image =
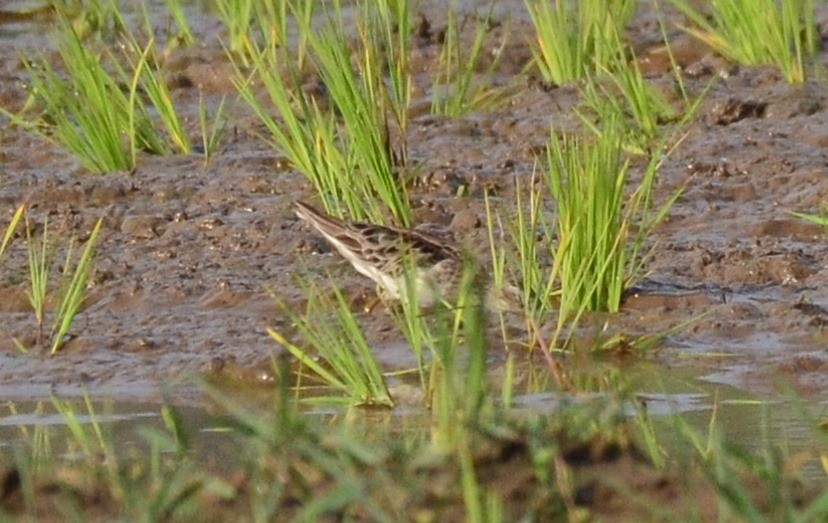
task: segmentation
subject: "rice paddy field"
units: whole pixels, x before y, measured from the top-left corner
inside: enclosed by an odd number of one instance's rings
[[[828,521],[828,178],[828,4],[818,0],[588,0],[572,1],[259,0],[53,1],[0,1],[0,514],[5,521]],[[400,259],[402,300],[377,300],[377,288],[295,213],[300,200],[333,216],[427,233],[469,259],[458,291],[433,307],[418,306],[415,260]],[[484,308],[490,294],[509,298],[509,307]]]

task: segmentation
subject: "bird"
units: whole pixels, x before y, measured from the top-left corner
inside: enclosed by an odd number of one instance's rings
[[[451,306],[457,302],[465,271],[472,271],[475,286],[481,283],[486,287],[483,304],[490,311],[505,311],[511,309],[516,301],[517,289],[506,283],[501,296],[486,280],[485,273],[471,258],[449,243],[433,235],[413,229],[379,225],[365,222],[341,220],[325,213],[304,202],[296,201],[296,216],[310,225],[330,243],[358,272],[377,283],[379,297],[384,300],[398,300],[409,299],[409,281],[418,307],[428,309],[441,303]]]

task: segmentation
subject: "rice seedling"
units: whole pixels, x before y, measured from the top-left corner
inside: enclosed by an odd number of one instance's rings
[[[552,135],[548,151],[545,181],[558,210],[557,230],[560,241],[555,252],[556,263],[560,263],[561,301],[561,316],[568,316],[576,311],[597,310],[616,312],[620,305],[623,291],[640,273],[643,258],[641,250],[646,237],[655,225],[663,219],[678,194],[674,194],[663,206],[653,212],[652,195],[661,158],[654,156],[648,164],[641,181],[628,200],[626,196],[626,185],[630,162],[621,159],[623,140],[619,121],[608,120],[600,137],[595,141]]]
[[[44,228],[42,234],[39,248],[31,236],[31,227],[26,226],[28,247],[29,277],[29,288],[27,295],[34,312],[37,325],[36,345],[40,346],[42,342],[45,317],[46,296],[54,253],[49,241],[48,228],[48,218],[44,223]]]
[[[19,116],[6,113],[14,122],[47,138],[68,149],[85,167],[94,172],[102,172],[132,168],[132,149],[139,146],[136,142],[142,136],[141,145],[160,153],[160,144],[150,137],[151,123],[146,114],[140,113],[134,116],[131,137],[135,140],[128,144],[123,144],[122,135],[130,129],[130,99],[120,88],[119,81],[105,70],[98,56],[86,48],[77,32],[65,22],[61,22],[62,35],[58,48],[64,66],[71,73],[66,80],[44,59],[37,65],[24,61],[31,80],[31,88],[34,98],[43,108],[43,114],[35,124]],[[41,126],[50,129],[50,133],[44,132]]]
[[[201,134],[201,146],[204,157],[204,164],[208,165],[221,146],[221,142],[230,119],[226,112],[226,96],[222,98],[212,117],[212,124],[208,121],[210,117],[203,99],[203,94],[199,93],[199,106],[198,111]]]
[[[66,251],[66,257],[60,271],[59,293],[54,297],[56,306],[51,323],[49,338],[50,351],[53,356],[64,344],[69,330],[85,299],[85,291],[92,272],[94,251],[103,221],[99,219],[89,236],[83,251],[77,261],[73,260],[75,238],[71,239]],[[47,222],[44,226],[40,241],[35,241],[30,232],[31,228],[27,226],[29,270],[29,288],[27,294],[35,315],[37,326],[36,346],[42,346],[44,339],[44,330],[47,320],[46,306],[51,297],[49,280],[51,276],[55,251],[49,232]],[[27,349],[18,343],[19,347],[25,351]]]
[[[529,316],[539,319],[545,316],[551,309],[553,305],[552,301],[557,293],[556,289],[559,264],[553,257],[553,247],[556,241],[553,235],[554,223],[548,213],[543,212],[543,193],[538,190],[531,190],[527,200],[520,180],[515,180],[515,217],[506,220],[505,228],[508,235],[502,243],[509,246],[497,248],[492,234],[495,228],[493,222],[493,214],[487,197],[487,219],[493,260],[498,260],[498,266],[494,267],[495,281],[504,277],[496,275],[505,271],[505,265],[516,266],[511,269],[512,278],[520,283],[523,309]],[[534,169],[528,187],[536,187],[537,169]],[[517,259],[507,257],[506,250],[515,253]]]
[[[587,138],[552,135],[539,185],[533,176],[528,195],[517,184],[514,217],[506,221],[508,247],[492,248],[493,259],[507,266],[515,281],[520,282],[528,331],[532,336],[530,346],[540,345],[552,375],[563,380],[558,364],[551,358],[549,351],[558,349],[560,339],[569,340],[583,315],[590,311],[618,312],[623,292],[640,276],[651,251],[644,249],[645,241],[655,226],[663,220],[670,207],[680,194],[677,190],[659,207],[654,207],[652,196],[663,154],[652,155],[639,184],[631,190],[627,187],[629,160],[623,160],[624,132],[620,124],[620,115],[608,111],[601,134]],[[552,315],[557,315],[557,326],[548,340],[544,337],[542,327]],[[630,342],[637,346],[650,346],[659,336],[655,335]],[[555,213],[544,210],[544,202],[548,198],[555,203]],[[595,351],[616,342],[614,337],[594,346]],[[494,217],[489,209],[489,230],[493,230]]]
[[[102,217],[96,223],[77,262],[72,263],[72,243],[70,243],[61,273],[64,277],[57,302],[57,306],[51,338],[51,354],[54,355],[63,345],[68,332],[85,299],[85,292],[93,269],[94,257],[94,252],[103,222]]]
[[[819,40],[815,17],[815,0],[787,0],[783,2],[772,0],[717,0],[710,3],[710,20],[686,0],[670,0],[694,25],[684,29],[724,56],[740,64],[749,65],[775,64],[789,83],[803,83],[806,78],[806,60],[815,56]]]
[[[185,155],[189,154],[191,149],[189,139],[177,112],[166,83],[159,73],[160,67],[158,63],[150,63],[154,58],[155,38],[151,38],[143,51],[133,36],[129,35],[127,52],[140,57],[132,63],[133,75],[133,81],[130,92],[130,104],[134,107],[136,103],[135,98],[139,90],[149,99],[163,125],[167,132],[174,149],[180,154]],[[130,111],[131,121],[135,116],[135,111]],[[134,127],[131,123],[130,128]]]
[[[215,0],[214,4],[219,18],[227,30],[228,50],[247,67],[251,65],[249,61],[250,52],[260,47],[286,49],[290,46],[288,22],[292,16],[300,26],[310,26],[317,4],[317,0],[289,0],[278,2],[262,2],[251,0]],[[299,70],[303,72],[307,53],[307,41],[309,33],[299,30],[291,58]]]
[[[491,207],[490,197],[488,191],[486,191],[484,200],[486,212],[487,235],[488,237],[491,260],[491,284],[495,290],[496,294],[502,296],[507,285],[506,264],[506,253],[505,249],[502,245],[502,237],[503,225],[498,216],[497,221],[499,222],[495,225],[495,215]],[[505,310],[502,309],[497,312],[503,341],[508,341],[506,325]],[[524,287],[521,294],[524,300],[522,304],[513,303],[511,307],[517,307],[521,304],[526,311],[527,304],[525,299],[526,295],[526,288]],[[495,237],[496,231],[502,231],[497,240]],[[518,208],[521,209],[520,202],[518,202]]]
[[[355,218],[364,217],[363,205],[360,201],[362,196],[352,160],[339,149],[340,137],[334,116],[321,110],[314,98],[305,94],[301,87],[298,71],[288,61],[287,55],[277,49],[250,51],[253,74],[248,77],[236,64],[236,77],[234,81],[242,100],[248,105],[270,134],[265,140],[287,157],[293,166],[305,175],[318,194],[327,212],[341,218],[346,212]],[[254,88],[254,82],[258,82],[265,91],[270,105],[265,105],[260,101]],[[281,65],[285,63],[287,80],[280,76]],[[273,108],[278,115],[278,120],[271,112]]]
[[[584,0],[576,2],[558,1],[524,0],[536,32],[537,42],[532,49],[535,63],[545,81],[560,85],[582,78],[587,74],[610,68],[618,55],[623,53],[618,36],[622,34],[626,25],[634,13],[638,3],[632,0]]]
[[[596,122],[616,118],[627,120],[631,117],[633,124],[624,128],[625,150],[639,155],[653,150],[655,139],[666,124],[675,124],[667,135],[655,144],[656,150],[676,140],[686,124],[692,120],[713,81],[709,83],[695,99],[691,98],[686,88],[681,69],[674,59],[663,22],[660,21],[661,32],[671,64],[672,74],[682,98],[681,105],[677,108],[666,100],[662,93],[645,79],[634,54],[628,60],[627,52],[617,55],[610,67],[600,67],[598,75],[588,74],[585,82],[580,90],[583,102],[595,115],[594,120],[583,113],[577,112],[584,125],[598,135],[603,131]],[[619,40],[619,49],[623,48]]]
[[[603,69],[600,77],[589,75],[581,91],[584,102],[595,113],[604,116],[610,113],[631,115],[634,125],[627,126],[625,140],[627,149],[643,154],[654,139],[658,136],[661,125],[677,120],[679,114],[665,99],[658,90],[645,80],[636,61],[627,62],[623,56],[618,56],[612,69]],[[600,128],[582,115],[582,121],[596,133],[601,133]]]
[[[282,307],[295,324],[306,343],[316,351],[324,364],[319,363],[308,351],[290,342],[282,334],[268,328],[269,335],[278,343],[287,349],[300,363],[322,379],[324,383],[341,393],[345,397],[328,396],[322,399],[329,402],[344,402],[351,406],[366,406],[393,407],[394,403],[381,370],[375,359],[358,323],[340,290],[333,287],[334,299],[324,295],[321,289],[311,284],[305,288],[308,299],[307,312],[302,316],[295,314],[289,306]]]
[[[138,151],[147,151],[154,154],[167,154],[168,146],[155,128],[155,122],[139,93],[145,93],[162,124],[167,130],[174,149],[186,155],[190,148],[187,136],[154,58],[154,38],[146,47],[140,47],[133,35],[126,30],[126,57],[132,67],[128,70],[122,67],[120,58],[109,52],[98,53],[85,43],[64,17],[59,16],[59,34],[57,40],[62,66],[68,73],[64,77],[43,58],[37,62],[24,61],[31,80],[32,99],[42,108],[42,113],[34,120],[2,110],[13,122],[66,148],[91,172],[102,172],[131,169],[136,164]],[[126,92],[121,86],[130,86]]]
[[[404,182],[395,171],[395,161],[388,131],[387,114],[387,92],[377,48],[373,48],[371,38],[363,31],[360,37],[362,44],[362,52],[356,55],[356,66],[352,66],[351,49],[343,29],[344,21],[342,10],[337,6],[319,31],[310,33],[309,40],[317,70],[333,102],[340,113],[348,142],[348,153],[356,164],[367,197],[372,192],[382,201],[398,223],[404,226],[410,226],[410,213],[408,197]],[[371,218],[378,217],[375,211]],[[364,200],[364,205],[368,206],[369,202]],[[304,31],[312,31],[307,26]]]
[[[255,14],[253,18],[263,42],[263,46],[272,49],[278,48],[291,49],[290,58],[298,71],[305,71],[309,54],[308,47],[309,32],[298,28],[311,27],[318,3],[317,0],[288,0],[283,2],[254,2]],[[296,29],[292,34],[289,23],[292,19],[295,23]]]
[[[263,39],[270,46],[284,47],[289,45],[288,36],[288,25],[289,13],[295,13],[300,10],[305,13],[309,11],[312,15],[316,2],[307,0],[300,2],[287,0],[283,2],[254,2],[253,8],[254,12],[252,19]],[[302,61],[297,57],[297,63]]]
[[[484,47],[491,23],[491,11],[484,17],[476,19],[473,39],[470,46],[462,37],[464,23],[459,23],[455,5],[448,10],[446,30],[436,74],[433,83],[431,113],[452,117],[463,115],[473,110],[490,109],[503,102],[506,97],[505,90],[494,87],[491,81],[491,76],[498,62],[501,52],[506,44],[505,38],[493,53],[494,57],[482,76],[475,73],[481,65]]]

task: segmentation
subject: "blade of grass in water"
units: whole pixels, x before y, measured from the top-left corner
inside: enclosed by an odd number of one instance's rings
[[[393,407],[394,402],[387,388],[387,384],[356,319],[338,288],[333,288],[334,300],[324,296],[319,288],[311,285],[306,287],[308,306],[305,316],[299,316],[285,305],[284,310],[297,326],[302,336],[320,356],[326,365],[319,364],[307,351],[288,341],[285,337],[271,329],[267,330],[271,337],[286,348],[302,363],[322,378],[325,383],[345,394],[352,405],[380,406]]]

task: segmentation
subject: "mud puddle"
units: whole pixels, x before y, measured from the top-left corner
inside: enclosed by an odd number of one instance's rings
[[[618,386],[631,391],[619,411],[628,418],[648,415],[659,444],[674,459],[691,459],[695,451],[689,444],[688,434],[695,433],[704,441],[715,427],[715,433],[728,441],[738,441],[745,450],[762,454],[770,442],[784,445],[790,454],[813,448],[814,410],[796,397],[771,401],[732,386],[717,384],[697,376],[695,369],[681,368],[666,370],[660,366],[646,363],[624,371],[624,384],[614,383],[609,394],[599,390],[565,393],[555,390],[541,369],[517,373],[517,387],[508,412],[513,419],[553,416],[572,406],[599,405],[616,401]],[[11,460],[19,452],[30,453],[34,459],[40,450],[48,458],[72,461],[79,456],[78,437],[69,426],[76,423],[92,438],[99,432],[116,455],[147,452],[152,448],[152,434],[167,434],[171,428],[165,423],[158,400],[149,397],[137,402],[138,390],[115,391],[17,390],[7,388],[1,392],[7,398],[0,406],[0,454]],[[182,433],[188,434],[188,454],[207,468],[222,473],[231,473],[238,464],[239,441],[236,432],[228,427],[229,414],[224,407],[198,394],[207,384],[178,388],[178,397],[168,388],[167,405],[173,404]],[[423,407],[422,397],[406,405],[404,390],[391,390],[402,404],[392,410],[356,409],[346,412],[338,405],[311,404],[299,405],[302,413],[325,424],[346,418],[353,431],[364,430],[375,437],[427,440],[433,428],[434,414]],[[212,384],[213,393],[230,398],[236,405],[264,411],[275,401],[272,388],[253,388],[224,384]],[[799,470],[806,477],[820,481],[825,475],[817,459],[812,459]],[[377,434],[377,427],[383,427],[383,437]],[[679,414],[686,427],[677,423]]]

